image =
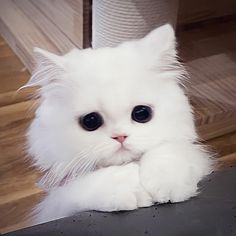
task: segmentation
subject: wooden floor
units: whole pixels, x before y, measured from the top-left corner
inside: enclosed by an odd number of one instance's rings
[[[90,14],[91,0],[21,0],[1,0],[0,15],[0,32],[15,51],[20,57],[30,71],[33,69],[33,47],[41,47],[55,53],[65,53],[75,47],[82,48],[90,46],[90,35],[91,29]]]
[[[186,30],[179,33],[180,51],[180,56],[186,64],[188,70],[191,77],[191,82],[188,87],[189,89],[189,95],[195,110],[197,127],[200,133],[203,138],[208,140],[228,133],[236,130],[236,45],[236,21],[234,20],[227,22],[221,22],[201,25],[190,30]]]
[[[33,102],[28,100],[32,91],[28,91],[17,95],[15,91],[28,80],[30,75],[20,60],[16,56],[2,38],[0,36],[0,232],[2,233],[27,225],[25,217],[27,212],[31,209],[38,200],[40,196],[40,190],[34,187],[34,184],[38,174],[31,168],[29,168],[29,163],[25,162],[23,149],[24,145],[25,137],[24,138],[25,131],[34,112],[29,112],[29,110],[33,104]]]
[[[235,125],[236,95],[236,43],[236,23],[234,21],[215,25],[206,25],[202,27],[185,31],[179,34],[181,55],[183,59],[186,63],[192,76],[189,92],[190,97],[196,113],[196,121],[198,129],[202,136],[208,140],[207,143],[213,145],[218,151],[222,157],[220,158],[222,167],[236,164],[236,129]],[[17,94],[15,91],[29,79],[29,73],[2,38],[0,36],[0,232],[2,233],[11,231],[26,226],[30,224],[26,217],[28,212],[39,200],[42,196],[41,191],[34,186],[38,173],[33,168],[29,168],[30,163],[26,161],[24,151],[25,131],[29,124],[33,116],[35,107],[35,100],[29,100],[30,95],[35,91],[29,90]]]

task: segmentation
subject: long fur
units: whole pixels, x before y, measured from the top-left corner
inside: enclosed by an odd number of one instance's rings
[[[184,68],[177,60],[176,45],[174,31],[168,24],[155,30],[142,39],[124,43],[115,48],[108,48],[79,50],[75,49],[63,56],[57,56],[40,49],[36,50],[38,64],[31,80],[26,86],[40,85],[41,103],[36,113],[36,117],[29,128],[28,135],[28,148],[35,164],[46,173],[40,183],[41,187],[48,191],[48,195],[37,208],[37,222],[41,222],[72,214],[77,211],[92,210],[109,211],[130,210],[151,205],[156,202],[175,202],[187,200],[198,193],[197,183],[212,170],[212,162],[210,156],[198,142],[198,136],[195,129],[191,107],[183,89],[186,76]],[[80,126],[78,121],[80,116],[95,111],[103,115],[104,123],[98,130],[91,132],[85,130]],[[131,116],[132,109],[138,105],[147,105],[153,108],[153,118],[148,122],[143,124],[132,121]],[[124,144],[127,150],[119,151],[121,144],[110,137],[122,134],[128,135]]]

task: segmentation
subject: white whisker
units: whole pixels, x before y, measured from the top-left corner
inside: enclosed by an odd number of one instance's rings
[[[72,179],[76,177],[80,177],[85,175],[89,172],[93,171],[96,167],[97,159],[97,153],[103,151],[107,149],[107,146],[103,143],[96,146],[91,146],[84,150],[76,154],[74,158],[69,162],[65,164],[63,163],[57,163],[52,166],[43,177],[40,181],[39,183],[44,186],[51,187],[59,185],[62,181],[65,183]]]

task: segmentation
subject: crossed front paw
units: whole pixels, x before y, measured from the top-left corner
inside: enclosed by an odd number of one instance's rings
[[[149,193],[152,198],[153,202],[163,203],[170,202],[179,202],[187,200],[192,197],[196,195],[197,195],[197,184],[193,183],[184,182],[186,181],[180,182],[176,181],[173,179],[168,179],[170,178],[165,179],[165,177],[159,178],[157,179],[146,176],[142,176],[141,182],[145,190]]]

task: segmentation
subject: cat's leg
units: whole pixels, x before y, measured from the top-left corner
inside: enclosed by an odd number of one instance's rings
[[[84,193],[83,198],[86,199],[87,204],[83,204],[85,210],[111,211],[128,210],[132,210],[141,207],[149,206],[152,204],[150,196],[144,189],[140,184],[139,171],[139,165],[135,163],[131,163],[121,166],[112,166],[105,168],[99,170],[92,173],[83,181],[83,186],[79,185],[84,188]],[[87,190],[88,186],[90,189]]]
[[[198,193],[198,189],[197,184],[203,177],[211,172],[212,168],[212,162],[206,152],[204,152],[200,145],[196,145],[191,143],[171,143],[169,144],[163,144],[144,155],[140,162],[140,180],[143,186],[152,197],[153,201],[163,203],[170,201],[171,202],[178,202],[186,200]]]
[[[151,197],[143,188],[140,184],[139,173],[139,164],[131,163],[123,166],[113,166],[97,170],[81,178],[78,178],[72,182],[64,186],[62,186],[51,191],[47,197],[39,204],[37,211],[38,211],[36,219],[37,223],[59,218],[70,215],[76,212],[89,210],[108,211],[131,210],[135,209],[139,207],[144,207],[152,205]]]

